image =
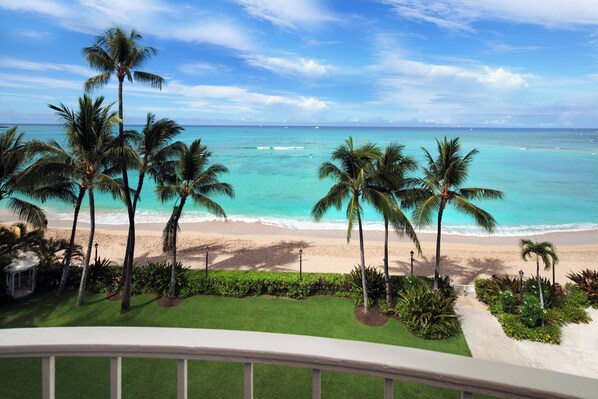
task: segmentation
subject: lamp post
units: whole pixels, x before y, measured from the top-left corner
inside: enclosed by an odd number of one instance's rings
[[[522,303],[523,297],[523,277],[524,273],[523,270],[521,270],[519,271],[520,285],[520,303]]]
[[[208,277],[208,271],[209,253],[209,246],[206,246],[205,264],[205,276]]]
[[[410,261],[411,271],[411,275],[413,275],[414,256],[414,252],[412,249],[410,252]]]
[[[300,274],[300,280],[302,280],[302,256],[303,250],[301,249],[299,249],[299,258]]]
[[[95,256],[94,258],[95,260],[96,265],[98,261],[98,248],[99,244],[96,242],[94,246],[95,248]]]

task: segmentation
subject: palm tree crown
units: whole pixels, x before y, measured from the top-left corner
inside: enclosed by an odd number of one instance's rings
[[[474,149],[462,156],[459,138],[449,139],[445,138],[441,140],[436,140],[438,153],[435,159],[426,148],[422,148],[428,165],[423,169],[424,177],[419,179],[414,179],[412,183],[414,187],[404,196],[403,203],[406,207],[415,206],[413,213],[414,221],[417,226],[424,226],[432,223],[433,216],[437,214],[437,236],[436,251],[435,288],[438,288],[440,268],[440,245],[441,229],[443,212],[448,204],[452,204],[457,211],[473,217],[477,225],[489,232],[493,232],[496,226],[496,221],[489,213],[471,203],[470,200],[483,199],[503,199],[502,191],[484,188],[462,188],[461,186],[467,179],[469,167],[478,150]]]
[[[519,244],[520,246],[522,259],[526,261],[535,255],[537,268],[536,273],[537,281],[538,283],[539,297],[542,307],[544,306],[543,294],[542,292],[540,274],[540,258],[545,266],[545,270],[549,270],[552,266],[553,274],[553,286],[555,283],[555,279],[554,268],[559,259],[557,255],[555,246],[550,242],[545,241],[541,242],[534,242],[528,239],[521,239]]]

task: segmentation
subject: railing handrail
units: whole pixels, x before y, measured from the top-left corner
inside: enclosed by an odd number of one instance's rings
[[[53,327],[47,328],[0,329],[0,357],[30,357],[69,356],[195,359],[249,363],[268,364],[345,372],[382,377],[386,379],[408,381],[472,392],[477,392],[506,397],[525,398],[594,398],[598,390],[598,379],[590,378],[425,350],[365,342],[306,336],[242,331],[181,328],[132,327]]]

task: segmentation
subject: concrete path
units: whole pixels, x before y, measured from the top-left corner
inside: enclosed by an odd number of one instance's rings
[[[456,310],[461,322],[463,331],[473,357],[482,359],[491,360],[589,377],[598,379],[598,310],[590,308],[588,312],[593,320],[588,324],[569,324],[562,328],[562,337],[560,346],[526,341],[519,341],[507,337],[495,317],[487,310],[486,305],[480,302],[472,295],[458,297]]]

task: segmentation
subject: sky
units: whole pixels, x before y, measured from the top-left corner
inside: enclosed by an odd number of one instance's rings
[[[74,105],[83,92],[83,81],[99,73],[88,66],[81,49],[92,44],[97,36],[114,25],[136,30],[143,35],[142,45],[155,47],[159,52],[140,69],[163,76],[167,85],[160,91],[137,82],[124,84],[125,124],[143,123],[148,112],[176,120],[179,124],[431,126],[562,128],[598,126],[598,0],[247,0],[189,1],[141,0],[0,0],[0,123],[57,123],[57,119],[47,104]],[[114,78],[108,85],[91,93],[116,101],[116,86]]]

